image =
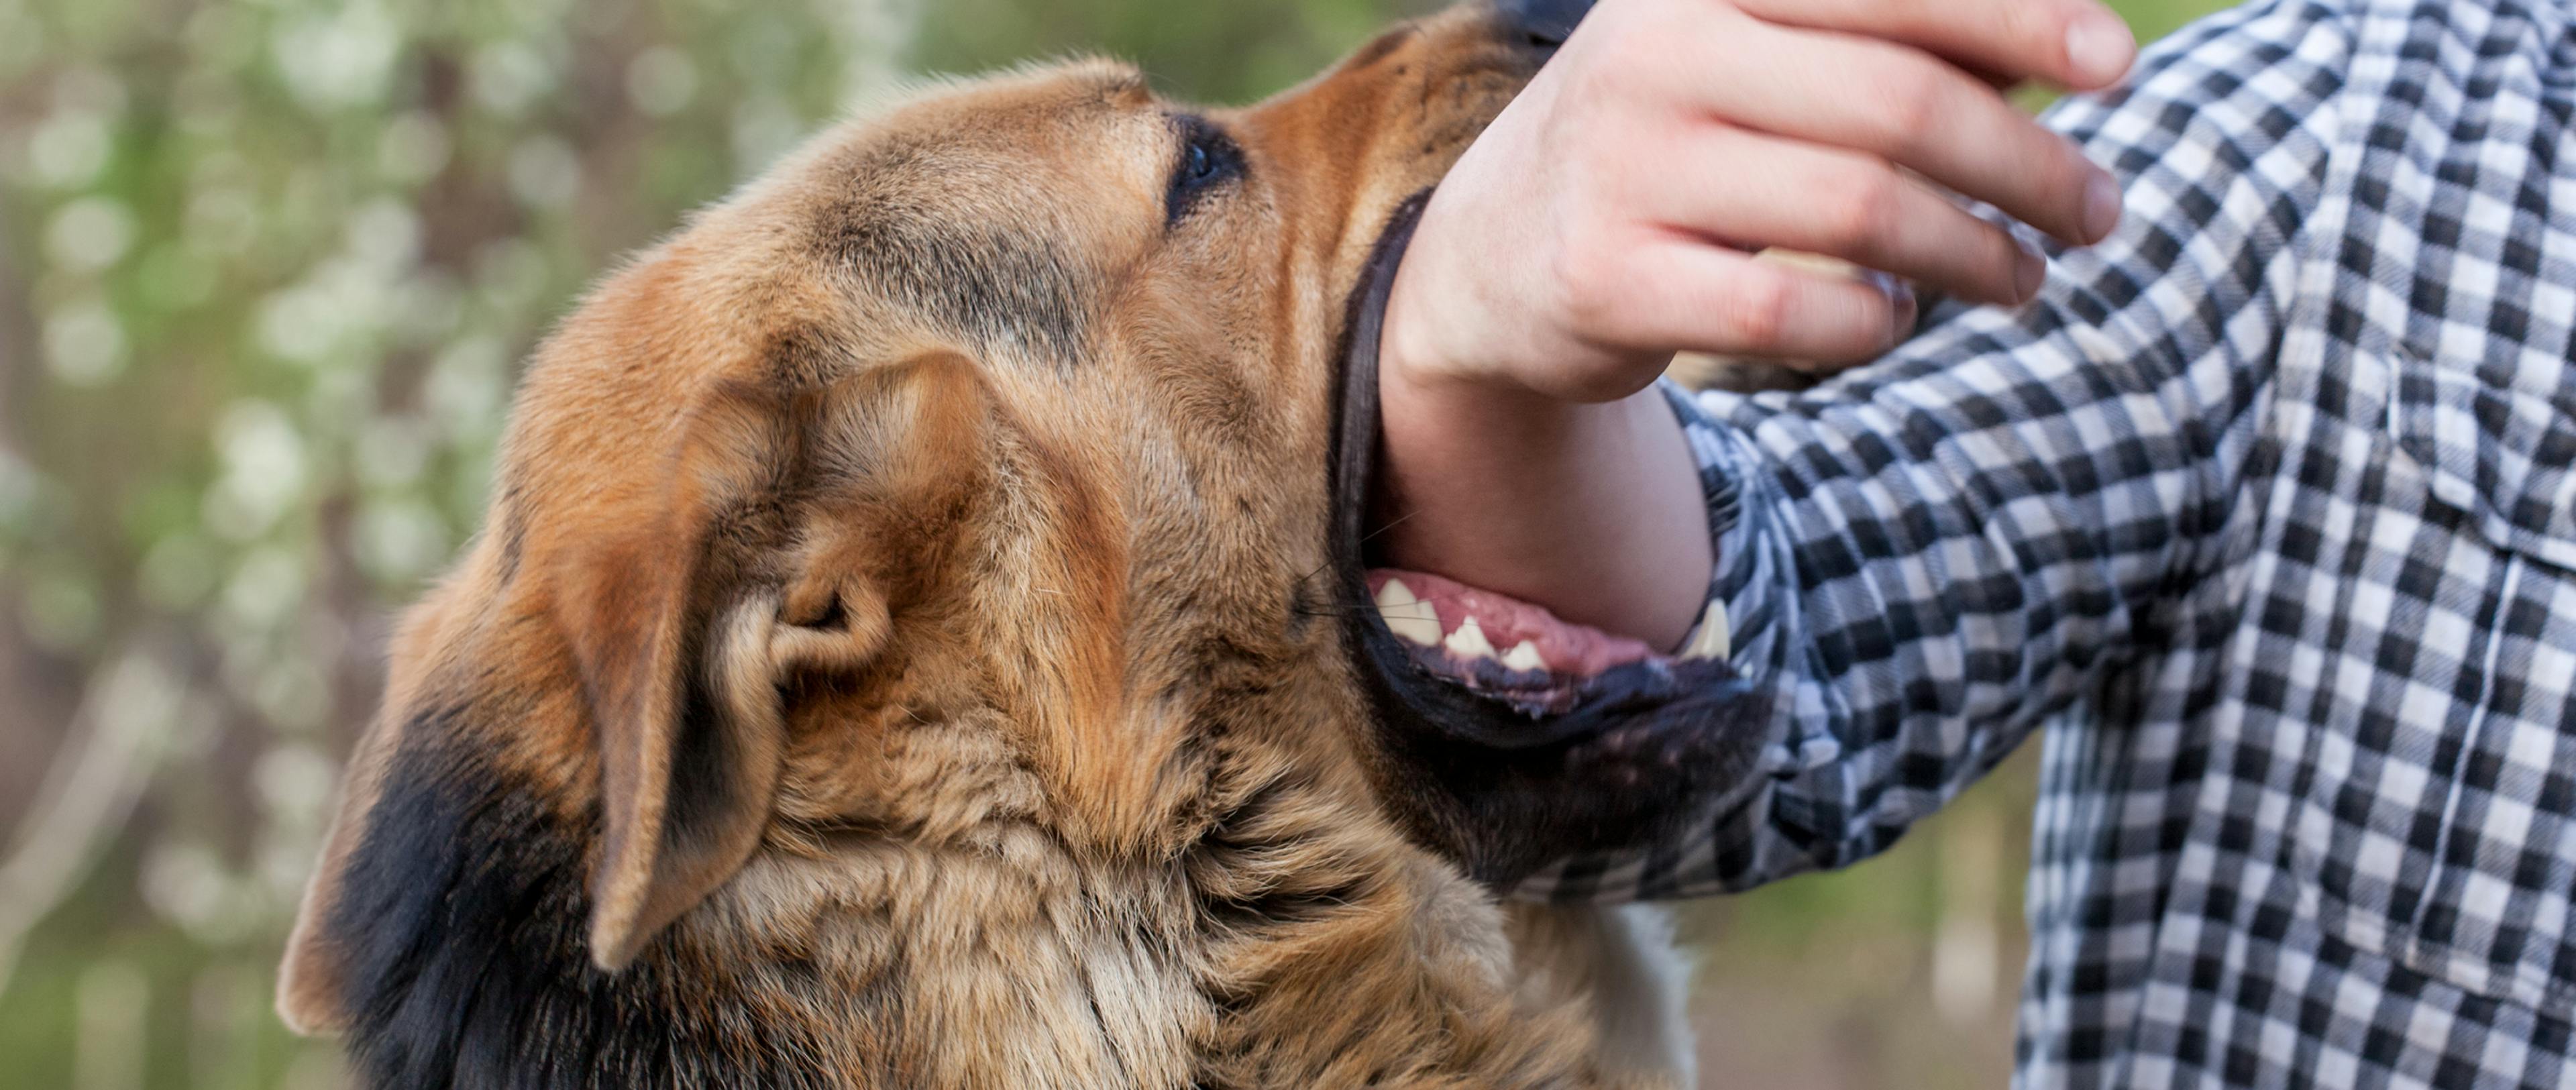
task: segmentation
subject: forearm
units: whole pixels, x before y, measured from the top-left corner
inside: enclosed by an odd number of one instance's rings
[[[1383,548],[1398,566],[1423,569],[1546,606],[1561,618],[1672,650],[1687,636],[1705,601],[1713,561],[1706,511],[1696,466],[1672,411],[1653,387],[1608,403],[1567,402],[1524,391],[1453,380],[1422,381],[1399,359],[1381,359],[1380,379],[1387,472],[1378,501]]]

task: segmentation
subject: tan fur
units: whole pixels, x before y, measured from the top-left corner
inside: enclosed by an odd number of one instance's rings
[[[350,1024],[342,880],[408,732],[437,729],[578,828],[600,815],[589,855],[590,958],[611,971],[635,963],[709,981],[706,998],[772,1035],[804,1034],[849,1086],[1652,1086],[1688,1081],[1665,938],[1622,913],[1503,905],[1401,832],[1373,793],[1362,699],[1321,604],[1335,337],[1361,265],[1392,207],[1428,185],[1528,76],[1531,61],[1472,9],[1400,29],[1307,87],[1220,119],[1246,152],[1245,182],[1167,232],[1161,203],[1176,148],[1167,111],[1127,68],[1088,62],[947,88],[833,131],[601,284],[536,355],[516,406],[485,534],[402,626],[385,713],[362,748],[284,967],[279,1007],[299,1029]],[[991,329],[936,296],[940,279],[984,270],[1018,327]],[[674,784],[687,776],[711,803],[681,813]],[[423,718],[438,706],[496,711]]]

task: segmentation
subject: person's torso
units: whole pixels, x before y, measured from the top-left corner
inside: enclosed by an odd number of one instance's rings
[[[2023,1013],[2022,1082],[2039,1085],[2558,1085],[2576,1012],[2576,129],[2576,31],[2564,6],[2430,4],[2411,11],[2387,4],[2353,15],[2353,58],[2321,208],[2299,230],[2300,259],[2272,388],[2217,568],[2148,631],[2153,649],[2048,739],[2031,901],[2035,956]]]

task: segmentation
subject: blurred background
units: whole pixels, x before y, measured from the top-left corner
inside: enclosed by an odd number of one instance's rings
[[[0,1090],[337,1087],[335,1048],[290,1037],[269,1012],[270,977],[344,757],[377,698],[387,622],[477,526],[494,442],[522,354],[588,278],[759,168],[847,102],[913,76],[1093,50],[1137,59],[1169,93],[1216,102],[1249,99],[1300,80],[1419,0],[335,0],[0,0]],[[1701,957],[1693,1006],[1712,1087],[2001,1087],[2009,1070],[2031,761],[2028,753],[1873,865],[1683,908],[1683,930]],[[2148,39],[2211,7],[2211,0],[2113,0]]]

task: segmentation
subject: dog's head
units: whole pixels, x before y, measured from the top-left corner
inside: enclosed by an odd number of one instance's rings
[[[1397,637],[1374,608],[1358,531],[1374,437],[1374,301],[1417,199],[1535,71],[1580,4],[1469,6],[1389,32],[1310,84],[1246,110],[1195,111],[1157,99],[1131,68],[1080,62],[943,88],[828,133],[601,284],[538,352],[519,394],[483,536],[399,634],[384,714],[362,746],[287,959],[281,1007],[307,1028],[405,1017],[384,978],[422,970],[425,947],[477,941],[471,919],[575,914],[589,960],[620,970],[694,907],[754,929],[851,905],[815,874],[862,870],[899,885],[905,858],[1076,861],[1086,871],[1188,868],[1210,836],[1233,836],[1281,786],[1346,804],[1330,836],[1397,830],[1487,879],[1507,879],[1564,850],[1644,835],[1658,791],[1598,791],[1581,777],[1674,759],[1708,723],[1638,711],[1684,706],[1659,688],[1690,671],[1655,655],[1518,676]],[[1554,702],[1548,719],[1471,687],[1478,670]],[[719,907],[708,900],[749,866],[771,883]],[[1351,852],[1419,852],[1391,833]],[[560,841],[512,855],[475,840]]]

